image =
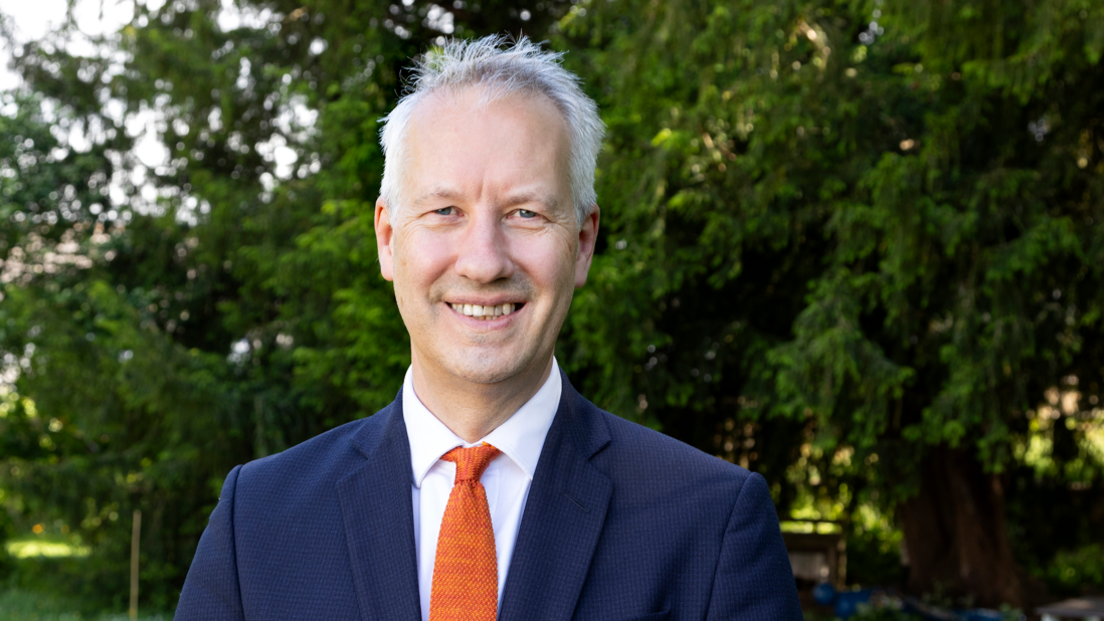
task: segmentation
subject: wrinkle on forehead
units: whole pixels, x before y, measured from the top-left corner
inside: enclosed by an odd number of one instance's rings
[[[549,193],[532,191],[510,192],[496,203],[502,207],[509,207],[526,204],[541,204],[552,210],[557,210],[564,202],[554,195]],[[464,193],[444,185],[437,185],[420,195],[412,201],[412,206],[419,207],[431,202],[435,199],[450,201],[461,201],[464,197]]]

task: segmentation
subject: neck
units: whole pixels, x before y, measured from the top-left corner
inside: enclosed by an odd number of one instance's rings
[[[429,411],[453,432],[467,443],[473,443],[483,438],[511,417],[516,411],[536,394],[546,381],[552,369],[552,355],[548,356],[545,364],[535,364],[513,377],[498,383],[485,384],[468,381],[433,365],[419,364],[418,357],[415,353],[412,357],[412,379],[417,397]]]

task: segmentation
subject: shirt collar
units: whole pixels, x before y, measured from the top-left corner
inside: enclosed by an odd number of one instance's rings
[[[443,454],[458,446],[476,446],[484,442],[496,447],[524,471],[531,481],[548,431],[558,408],[562,387],[558,365],[554,357],[548,378],[536,394],[496,429],[476,443],[468,445],[431,413],[418,398],[413,387],[412,369],[408,367],[403,386],[403,415],[411,452],[413,484],[420,489],[424,477]]]

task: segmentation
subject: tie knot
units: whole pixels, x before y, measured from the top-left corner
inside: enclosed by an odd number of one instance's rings
[[[489,464],[500,453],[499,449],[485,443],[479,447],[465,448],[457,447],[444,454],[441,459],[456,463],[456,473],[454,484],[470,481],[478,482]]]

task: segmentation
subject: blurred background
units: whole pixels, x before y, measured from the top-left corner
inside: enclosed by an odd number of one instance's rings
[[[67,0],[0,0],[3,70],[0,99],[0,619],[94,619],[126,614],[135,591],[143,616],[169,616],[224,477],[234,465],[277,452],[338,425],[371,414],[394,399],[410,357],[407,336],[377,262],[371,215],[382,169],[377,120],[396,103],[411,57],[451,37],[506,33],[547,41],[599,103],[609,130],[597,177],[603,224],[589,283],[576,296],[556,354],[576,387],[600,406],[763,474],[770,483],[810,618],[845,613],[814,604],[809,587],[826,580],[837,588],[876,587],[944,609],[981,607],[1033,613],[1040,603],[1104,591],[1104,129],[1104,6],[1096,0],[577,0]],[[864,614],[906,618],[887,609]]]

